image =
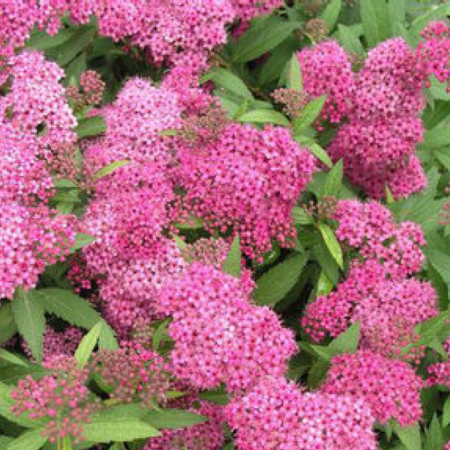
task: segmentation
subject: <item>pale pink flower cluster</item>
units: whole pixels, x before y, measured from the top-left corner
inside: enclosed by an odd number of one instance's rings
[[[292,332],[283,328],[275,313],[267,307],[257,307],[252,304],[249,295],[249,286],[243,286],[239,279],[223,273],[213,267],[193,262],[180,277],[168,280],[158,299],[158,305],[162,312],[172,316],[173,320],[169,327],[169,334],[176,343],[171,354],[172,370],[175,375],[199,388],[214,388],[224,383],[229,391],[238,391],[248,388],[263,375],[282,376],[287,368],[286,363],[297,349]]]
[[[217,228],[222,232],[229,230],[240,235],[243,253],[252,258],[258,258],[271,249],[273,240],[277,240],[284,246],[290,246],[296,235],[290,213],[300,194],[312,177],[315,166],[314,159],[310,153],[300,147],[291,137],[288,130],[269,126],[260,131],[248,125],[230,124],[224,129],[219,138],[201,146],[191,145],[187,142],[181,144],[178,150],[180,184],[187,190],[184,202],[193,214],[204,219],[207,229],[212,230]]]
[[[337,395],[319,392],[313,393],[304,393],[293,383],[281,378],[265,377],[243,396],[235,399],[226,408],[226,417],[231,427],[236,430],[236,445],[241,450],[259,450],[263,449],[292,450],[340,449],[373,450],[378,448],[372,427],[374,422],[372,414],[364,402],[346,395]]]
[[[369,350],[361,350],[354,354],[347,354],[334,357],[325,383],[320,390],[325,394],[346,395],[361,400],[368,406],[379,423],[386,423],[391,419],[397,420],[401,426],[408,426],[413,424],[421,418],[422,412],[420,397],[420,392],[424,385],[423,381],[408,363],[393,359],[389,359]]]

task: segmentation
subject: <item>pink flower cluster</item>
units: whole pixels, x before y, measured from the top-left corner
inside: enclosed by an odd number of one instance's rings
[[[347,117],[348,121],[341,127],[328,149],[331,158],[336,161],[343,158],[346,173],[352,182],[361,187],[373,198],[385,197],[387,185],[395,197],[405,197],[426,187],[426,178],[419,160],[415,154],[415,146],[423,140],[423,126],[419,115],[425,107],[423,89],[429,82],[429,76],[434,75],[441,83],[450,82],[450,35],[448,26],[443,22],[429,24],[422,34],[424,39],[414,51],[402,38],[394,38],[380,44],[370,51],[362,69],[356,74],[352,73],[350,59],[343,48],[333,41],[321,43],[312,48],[306,48],[299,53],[305,91],[312,96],[328,95],[321,117],[337,124]]]
[[[379,423],[386,423],[392,418],[397,420],[401,426],[408,426],[418,421],[422,415],[420,392],[424,385],[423,380],[416,374],[414,369],[406,362],[386,358],[374,352],[367,350],[361,350],[356,353],[337,356],[333,358],[331,367],[328,373],[326,381],[320,391],[327,394],[347,395],[363,402],[368,406]]]
[[[243,253],[252,258],[258,258],[271,249],[273,240],[278,240],[283,246],[289,246],[296,235],[291,218],[290,213],[300,194],[310,180],[315,167],[313,156],[298,146],[285,128],[266,127],[262,132],[248,125],[229,124],[223,131],[218,139],[202,146],[191,145],[187,142],[179,147],[178,157],[180,164],[180,183],[186,190],[184,201],[190,211],[195,215],[204,219],[206,228],[212,231],[217,228],[222,232],[229,230],[241,237]]]
[[[226,417],[232,428],[236,430],[236,443],[239,450],[259,450],[263,449],[294,450],[339,449],[374,450],[378,448],[372,429],[374,418],[364,402],[346,395],[337,395],[319,392],[315,393],[304,393],[293,383],[281,378],[266,377],[244,395],[235,399],[226,409]]]
[[[82,440],[84,425],[89,422],[89,417],[93,410],[88,398],[90,392],[85,385],[88,379],[88,371],[76,369],[74,361],[62,358],[54,360],[50,367],[52,374],[35,381],[30,375],[18,382],[18,386],[12,391],[11,396],[15,403],[11,411],[18,416],[25,414],[32,420],[44,418],[49,419],[44,427],[44,432],[50,442],[54,442],[59,438],[72,437],[75,443]]]
[[[275,313],[268,308],[253,306],[249,298],[248,286],[243,286],[241,281],[214,268],[193,262],[180,277],[168,280],[158,300],[158,305],[162,312],[172,316],[173,320],[169,327],[169,334],[175,342],[171,355],[172,371],[176,376],[199,388],[214,388],[224,383],[229,391],[238,391],[248,388],[263,375],[282,376],[287,368],[286,362],[297,350],[292,333],[282,327]]]

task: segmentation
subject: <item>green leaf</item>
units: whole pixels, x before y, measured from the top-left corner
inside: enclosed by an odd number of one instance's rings
[[[326,7],[320,16],[322,20],[326,22],[329,31],[331,32],[335,26],[338,20],[342,7],[342,0],[332,0]]]
[[[5,349],[0,348],[0,359],[9,362],[9,363],[25,367],[28,367],[29,364],[23,356],[10,352]]]
[[[357,321],[350,326],[345,332],[341,334],[329,344],[328,348],[334,352],[333,356],[337,354],[351,353],[355,353],[358,347],[359,342],[360,338],[360,331],[361,329],[359,321]]]
[[[292,211],[292,216],[295,225],[309,225],[313,223],[313,221],[310,215],[306,213],[306,211],[301,207],[294,207]]]
[[[62,450],[72,450],[72,447],[71,438],[67,436],[67,437],[64,438],[62,442]]]
[[[388,185],[385,186],[386,196],[386,200],[387,204],[392,204],[396,201],[395,200],[391,191]]]
[[[291,58],[288,64],[288,68],[286,78],[286,82],[287,88],[299,91],[303,91],[303,83],[300,63],[298,58],[297,53],[294,53]]]
[[[157,429],[176,429],[183,428],[199,424],[207,421],[207,418],[201,415],[195,414],[189,411],[173,409],[165,409],[158,411],[154,410],[147,414],[143,420],[147,422]]]
[[[57,47],[63,44],[73,37],[77,33],[77,29],[73,27],[63,29],[54,36],[50,36],[46,31],[41,31],[33,33],[31,37],[27,42],[27,47],[42,51]]]
[[[309,257],[308,253],[307,254],[297,255],[277,265],[262,275],[257,282],[257,288],[254,294],[255,301],[260,305],[264,305],[273,306],[284,298],[294,286],[297,282]]]
[[[67,290],[52,288],[48,288],[37,291],[42,298],[43,305],[46,311],[59,317],[74,325],[87,329],[91,329],[93,327],[100,321],[101,317],[99,313],[95,310],[91,304],[87,301]]]
[[[239,40],[235,48],[233,60],[241,63],[253,60],[268,52],[280,44],[295,30],[299,28],[300,24],[281,20],[275,17],[270,18],[253,25]]]
[[[443,18],[450,14],[450,4],[442,4],[444,5],[437,6],[433,8],[429,8],[426,13],[416,18],[413,22],[410,29],[411,36],[415,37],[418,43],[420,36],[420,32],[432,21],[436,19]]]
[[[94,349],[97,344],[101,331],[103,324],[102,322],[99,322],[90,330],[88,334],[84,336],[79,345],[74,355],[79,367],[80,368],[84,367],[87,363]]]
[[[36,429],[27,431],[11,442],[10,442],[6,448],[8,450],[38,450],[46,443],[48,439],[42,436],[43,429]]]
[[[430,425],[426,433],[426,438],[424,444],[424,450],[442,450],[445,444],[441,426],[436,414],[434,414]]]
[[[0,450],[6,450],[8,444],[12,441],[13,441],[13,438],[6,436],[0,436]]]
[[[222,266],[222,270],[226,273],[236,277],[241,277],[241,263],[242,257],[240,247],[240,241],[239,236],[236,236],[232,243],[226,258]]]
[[[102,319],[102,325],[100,333],[98,345],[100,349],[115,350],[119,348],[118,342],[116,338],[114,330]]]
[[[171,322],[170,318],[163,320],[156,328],[153,333],[152,346],[155,351],[160,347],[161,342],[169,337],[168,332],[168,328]]]
[[[96,115],[97,116],[87,117],[79,120],[78,125],[75,130],[79,139],[90,137],[94,137],[103,134],[106,130],[106,122],[102,116]]]
[[[322,197],[328,196],[332,196],[338,198],[341,189],[343,177],[343,161],[342,159],[338,161],[328,173],[322,190]]]
[[[21,291],[17,292],[12,302],[12,308],[14,316],[19,332],[27,342],[33,356],[38,362],[42,361],[43,351],[43,337],[45,330],[45,317],[44,310],[41,299],[36,290],[31,290],[27,292]]]
[[[94,180],[98,180],[112,173],[118,169],[129,164],[132,161],[126,160],[120,160],[112,163],[101,169],[94,174],[93,178]]]
[[[228,404],[228,396],[226,392],[222,389],[219,389],[221,390],[203,392],[199,394],[199,398],[215,404],[221,405],[225,405]]]
[[[303,136],[295,136],[294,139],[301,145],[305,147],[311,151],[311,153],[323,163],[330,168],[332,168],[333,164],[326,151],[311,139],[307,137]]]
[[[341,269],[343,268],[343,255],[341,247],[333,231],[327,224],[323,223],[319,223],[318,227],[323,239],[326,246],[330,252],[333,258]]]
[[[260,123],[264,124],[268,123],[275,124],[288,127],[290,124],[289,120],[281,113],[277,111],[273,110],[251,110],[239,116],[237,120],[240,122],[249,123]]]
[[[360,10],[364,32],[369,47],[373,47],[390,36],[389,15],[387,5],[385,0],[360,0],[361,5]]]
[[[125,416],[116,418],[108,417],[102,418],[100,414],[92,418],[91,423],[84,425],[84,435],[87,441],[95,443],[123,442],[159,436],[160,434],[157,429],[147,423],[137,419],[129,418]]]
[[[393,423],[393,428],[400,440],[406,447],[409,450],[422,450],[420,428],[418,424],[413,425],[409,427],[402,427],[397,423]]]
[[[348,52],[363,56],[365,55],[365,51],[363,46],[358,36],[354,33],[353,29],[349,27],[339,23],[338,27],[338,31],[339,41]]]
[[[9,340],[17,332],[17,328],[16,324],[14,320],[14,315],[12,311],[12,306],[11,302],[7,302],[0,306],[0,344]]]
[[[208,81],[213,81],[216,85],[226,89],[231,92],[245,99],[250,100],[255,100],[252,94],[246,85],[239,77],[228,70],[220,67],[212,67],[201,79],[201,83]]]
[[[87,25],[89,26],[76,27],[75,34],[67,40],[61,45],[53,49],[51,55],[54,56],[60,66],[65,66],[75,59],[79,54],[83,52],[93,39],[97,32],[95,27]]]
[[[72,253],[73,253],[85,247],[95,241],[95,238],[85,233],[78,233],[75,238],[75,243],[73,247],[72,245],[71,252]]]
[[[446,283],[450,283],[450,269],[449,271],[450,263],[450,255],[434,248],[426,247],[425,252],[428,261],[436,270],[439,273]]]
[[[305,128],[309,126],[315,122],[323,108],[326,101],[326,94],[315,99],[306,105],[302,110],[300,115],[294,121],[293,128],[294,126],[294,133],[296,134]]]
[[[402,36],[402,31],[401,26],[406,23],[406,5],[405,0],[388,0],[388,11],[392,33],[392,36]]]
[[[448,395],[444,404],[443,409],[443,418],[442,416],[443,425],[446,426],[450,423],[450,395]]]

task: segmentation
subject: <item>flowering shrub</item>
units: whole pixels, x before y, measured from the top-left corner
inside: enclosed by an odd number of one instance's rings
[[[441,450],[450,448],[450,237],[450,113],[450,8],[447,2],[392,0],[20,0],[0,3],[0,450]]]

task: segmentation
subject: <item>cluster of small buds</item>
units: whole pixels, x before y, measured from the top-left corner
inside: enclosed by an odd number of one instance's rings
[[[356,450],[374,450],[378,448],[372,427],[375,421],[370,411],[362,401],[345,395],[332,395],[319,392],[313,393],[304,393],[293,383],[281,378],[267,378],[260,379],[257,385],[240,397],[235,398],[226,408],[225,412],[227,420],[236,433],[236,445],[239,450],[281,449],[286,450],[308,450],[325,449],[336,450],[352,448]]]
[[[181,429],[167,430],[163,430],[161,437],[150,438],[142,450],[220,450],[223,446],[225,440],[223,430],[224,426],[223,407],[205,401],[199,400],[194,396],[193,400],[188,401],[188,405],[184,408],[193,413],[200,414],[207,418],[207,422]],[[197,409],[193,406],[197,403]]]
[[[122,342],[120,348],[116,350],[100,350],[95,356],[93,360],[94,371],[100,375],[110,390],[110,398],[123,403],[131,403],[138,399],[148,407],[152,408],[159,404],[164,404],[166,400],[166,393],[170,386],[170,380],[163,360],[157,353],[146,349],[138,343],[134,342]]]
[[[323,41],[327,37],[329,33],[329,29],[327,23],[323,19],[319,18],[313,18],[303,24],[300,30],[301,34],[309,38],[314,43]]]
[[[83,336],[83,333],[81,329],[71,326],[62,331],[56,331],[48,325],[44,334],[43,351],[43,358],[44,364],[52,361],[55,357],[62,356],[70,357],[74,354]],[[32,360],[34,359],[26,341],[24,341],[22,345],[24,353]]]
[[[272,96],[275,101],[283,106],[283,112],[290,118],[294,119],[301,116],[303,108],[309,103],[310,99],[306,93],[298,90],[283,88],[279,88],[272,93]]]
[[[180,277],[168,280],[162,290],[158,300],[158,305],[162,312],[174,318],[169,327],[169,334],[175,342],[171,355],[172,370],[175,375],[199,388],[214,388],[224,383],[229,391],[236,392],[249,387],[262,376],[267,375],[282,376],[286,369],[287,360],[298,350],[291,331],[283,328],[275,313],[268,308],[254,306],[249,297],[248,287],[242,285],[239,279],[208,266],[193,262]]]
[[[310,153],[299,147],[290,135],[287,129],[269,126],[260,131],[248,125],[231,124],[225,128],[217,141],[201,147],[192,148],[189,144],[180,142],[178,146],[179,174],[179,183],[186,191],[183,201],[187,208],[193,215],[204,219],[205,227],[213,233],[216,229],[223,233],[229,230],[241,237],[242,251],[251,258],[261,258],[264,253],[271,250],[273,240],[278,240],[283,247],[292,246],[296,233],[290,213],[300,194],[311,179],[315,166],[314,158]]]
[[[334,357],[325,383],[321,389],[322,393],[341,395],[347,395],[363,401],[369,406],[377,421],[382,424],[386,423],[391,419],[397,420],[401,426],[408,426],[417,422],[422,417],[422,410],[420,398],[420,392],[424,385],[423,381],[408,363],[393,359],[386,358],[374,352],[366,350],[360,350],[354,354],[347,354]]]
[[[312,201],[307,205],[304,205],[303,208],[307,214],[314,218],[316,218],[319,220],[325,220],[329,218],[334,216],[338,202],[337,198],[330,196],[325,196],[320,199],[320,202],[316,203]]]
[[[181,251],[182,257],[188,262],[200,262],[206,265],[211,265],[218,269],[220,269],[227,256],[228,252],[230,248],[230,244],[224,239],[212,239],[202,238],[192,243],[186,245]]]
[[[66,88],[65,94],[71,103],[75,111],[80,111],[87,107],[99,105],[102,101],[105,85],[100,76],[97,72],[90,70],[82,73],[80,76],[79,87],[72,85]]]
[[[323,8],[325,7],[329,0],[301,0],[302,9],[306,14],[311,16],[315,16],[319,15]]]
[[[75,361],[65,357],[60,359],[56,358],[52,364],[47,364],[47,368],[53,373],[36,380],[29,376],[19,381],[18,386],[12,390],[11,396],[14,402],[11,412],[17,416],[25,414],[31,419],[47,419],[43,432],[51,442],[70,436],[75,444],[83,440],[84,425],[89,422],[89,418],[96,408],[95,402],[90,400],[90,392],[86,386],[89,372],[85,369],[77,369]]]
[[[72,143],[65,143],[59,144],[53,146],[46,156],[46,162],[47,170],[59,179],[69,180],[76,186],[83,187],[84,184],[81,178],[81,169],[79,160],[80,158],[80,150],[78,146]]]

